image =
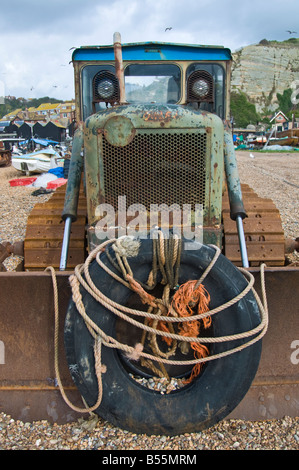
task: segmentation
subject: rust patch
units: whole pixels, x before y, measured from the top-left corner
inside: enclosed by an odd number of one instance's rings
[[[165,111],[159,110],[161,111],[147,111],[143,114],[143,118],[145,121],[160,122],[165,122],[165,123],[169,122],[173,119],[177,119],[178,117],[178,112],[177,110],[174,114],[173,112],[169,110]]]

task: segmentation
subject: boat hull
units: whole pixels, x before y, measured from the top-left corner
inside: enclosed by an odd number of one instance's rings
[[[55,162],[56,162],[54,166],[57,166],[58,159],[61,159],[60,155],[55,151],[51,149],[46,149],[39,152],[35,152],[19,156],[20,155],[12,155],[12,166],[19,171],[21,171],[27,174],[34,173],[41,173],[48,172],[51,167],[53,167],[53,158]]]

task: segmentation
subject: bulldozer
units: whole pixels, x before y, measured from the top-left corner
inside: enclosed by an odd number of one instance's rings
[[[227,417],[251,420],[298,416],[299,364],[298,267],[286,265],[286,251],[298,250],[298,240],[285,240],[279,212],[271,200],[259,197],[248,185],[240,183],[231,126],[230,103],[231,51],[223,47],[154,42],[121,44],[120,33],[115,33],[113,45],[85,46],[73,50],[76,111],[76,130],[74,134],[67,186],[57,189],[47,203],[36,204],[29,217],[24,245],[24,272],[0,272],[2,298],[0,320],[0,410],[27,421],[37,419],[66,422],[92,410],[115,425],[137,432],[173,434],[197,431]],[[176,296],[189,281],[199,278],[210,296],[210,308],[200,315],[202,348],[195,357],[194,346],[200,344],[190,333],[178,334],[178,325],[188,324],[176,314],[169,320]],[[172,377],[184,383],[183,387],[167,393],[151,392],[139,383],[157,375],[171,383]],[[229,345],[221,347],[209,337],[225,338]],[[202,333],[203,326],[212,311],[211,320]],[[153,344],[161,352],[153,358]],[[169,288],[167,312],[165,285]],[[125,319],[119,313],[122,308],[128,314]],[[144,328],[141,334],[135,315]],[[242,327],[251,331],[242,336]],[[253,283],[254,295],[247,287]],[[150,287],[149,278],[157,280]],[[13,247],[9,245],[7,253],[13,252]],[[64,335],[64,342],[55,339]],[[252,338],[244,345],[246,336]]]

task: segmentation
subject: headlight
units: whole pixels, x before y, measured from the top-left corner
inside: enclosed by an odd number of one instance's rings
[[[208,94],[209,90],[209,85],[207,82],[207,81],[201,79],[195,81],[192,86],[192,92],[196,95],[200,97],[204,97]]]
[[[196,70],[189,75],[187,82],[187,102],[198,102],[198,103],[202,102],[213,103],[214,101],[214,83],[212,75],[208,72],[204,70]]]
[[[93,79],[93,103],[97,103],[101,102],[112,103],[112,104],[119,101],[119,86],[117,78],[114,73],[107,70],[102,70],[95,75]]]
[[[106,79],[99,82],[97,87],[97,91],[100,97],[104,99],[109,99],[114,94],[115,88],[113,82],[110,80],[109,80]]]

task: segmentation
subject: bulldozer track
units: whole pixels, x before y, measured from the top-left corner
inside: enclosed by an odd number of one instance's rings
[[[283,266],[285,262],[285,246],[284,235],[279,212],[271,199],[260,198],[248,185],[242,184],[242,190],[244,205],[248,216],[244,221],[244,229],[250,266],[259,266],[262,261],[269,266]],[[46,203],[36,204],[28,218],[24,247],[24,270],[42,270],[51,265],[55,268],[59,268],[60,259],[64,228],[64,223],[61,216],[64,204],[65,186],[57,189],[53,195]],[[81,189],[78,207],[78,219],[72,225],[67,269],[71,270],[77,265],[83,263],[86,257],[86,237],[85,233],[86,219],[86,200],[83,190]],[[241,266],[241,260],[236,223],[230,217],[228,196],[225,192],[223,199],[223,214],[224,242],[223,251],[227,258],[237,266]]]
[[[249,264],[252,267],[265,263],[269,266],[283,266],[285,263],[285,244],[284,233],[279,212],[272,200],[260,197],[246,184],[241,185],[244,206],[247,216],[243,221]],[[236,266],[241,266],[241,258],[236,223],[230,217],[230,212],[227,192],[225,192],[223,200],[224,251],[224,253]]]
[[[31,271],[43,270],[48,266],[59,268],[62,243],[64,231],[64,222],[61,215],[63,210],[66,186],[59,187],[46,203],[39,203],[35,205],[28,218],[24,246],[24,270]],[[71,231],[67,269],[71,270],[77,265],[83,263],[86,256],[85,230],[86,222],[86,199],[82,188],[81,189],[78,206],[77,219],[72,225]]]

